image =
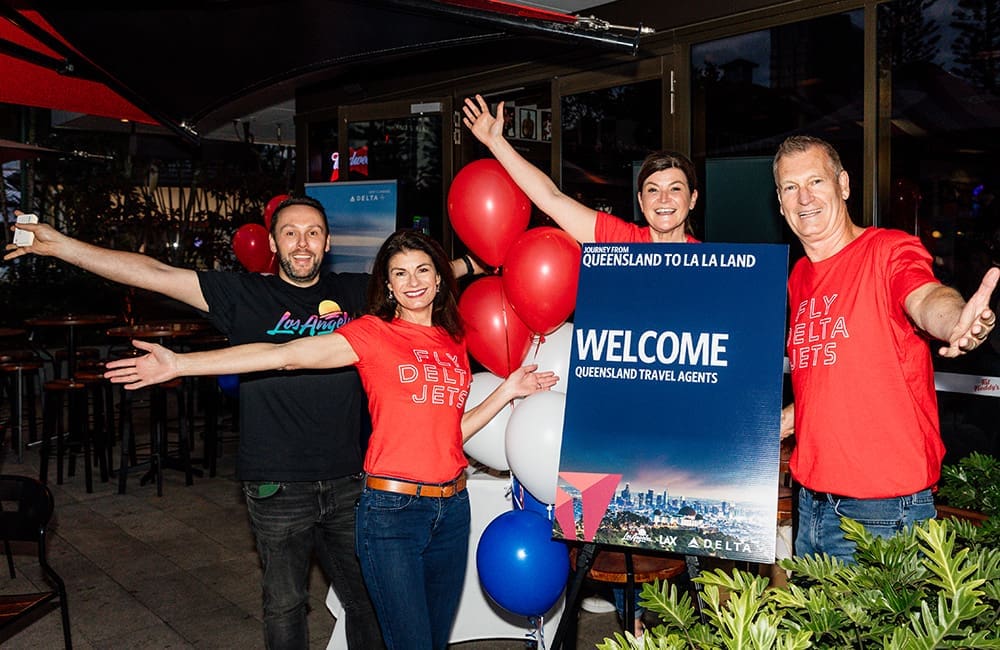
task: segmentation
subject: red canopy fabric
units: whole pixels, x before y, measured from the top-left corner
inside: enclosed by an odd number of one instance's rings
[[[62,73],[54,68],[65,58],[9,20],[0,19],[0,47],[0,67],[0,102],[11,104],[53,109],[127,120],[149,124],[159,124],[157,121],[99,81],[74,76],[72,70]],[[22,16],[80,55],[36,10],[17,9]],[[19,47],[28,51],[26,57]]]
[[[474,9],[487,11],[524,18],[570,24],[576,23],[576,16],[554,11],[519,4],[502,0],[437,0],[443,4],[458,6]]]

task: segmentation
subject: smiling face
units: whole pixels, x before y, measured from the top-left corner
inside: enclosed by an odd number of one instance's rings
[[[421,250],[404,250],[390,257],[388,265],[388,287],[397,304],[397,316],[404,320],[424,325],[431,325],[434,300],[440,289],[441,278],[436,269],[430,255]]]
[[[274,215],[275,222],[270,242],[272,252],[276,253],[279,263],[279,276],[287,282],[300,286],[311,286],[317,282],[324,254],[330,249],[330,243],[325,219],[318,211],[307,205],[289,205]]]
[[[682,170],[677,168],[671,168],[653,173],[647,177],[639,191],[638,196],[641,210],[651,229],[653,242],[685,242],[687,239],[684,225],[697,200],[697,191],[691,191],[687,178]]]
[[[856,236],[857,227],[853,224],[848,213],[846,201],[850,194],[848,173],[844,170],[836,171],[833,162],[820,146],[812,146],[802,151],[785,155],[778,160],[775,171],[780,211],[793,232],[803,244],[809,257],[814,260],[826,258],[839,250]]]

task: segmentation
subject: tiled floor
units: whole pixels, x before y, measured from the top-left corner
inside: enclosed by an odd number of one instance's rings
[[[195,485],[186,488],[181,472],[166,471],[163,497],[156,497],[155,485],[140,486],[138,474],[129,477],[127,494],[118,495],[116,482],[103,483],[95,479],[94,493],[86,494],[81,468],[62,485],[55,485],[54,467],[50,468],[50,484],[57,506],[49,540],[50,561],[67,583],[74,646],[78,648],[263,648],[259,585],[260,569],[239,485],[234,478],[232,451],[221,458],[217,478],[195,478]],[[49,649],[63,646],[58,610],[9,638],[0,637],[0,647],[12,649]],[[312,604],[309,621],[313,649],[326,647],[335,623],[324,604],[327,587],[320,572],[314,567],[311,584]],[[590,648],[619,629],[615,614],[583,614],[579,624],[579,648]],[[30,556],[18,558],[18,578],[11,581],[0,567],[0,592],[32,591],[29,581],[39,579]],[[5,443],[0,460],[0,473],[37,476],[38,451],[31,449],[19,464]],[[465,650],[510,650],[526,648],[523,640],[467,642],[453,647]]]

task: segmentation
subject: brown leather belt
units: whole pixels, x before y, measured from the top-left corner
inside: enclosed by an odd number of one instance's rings
[[[407,495],[437,498],[446,498],[454,496],[466,488],[466,476],[463,471],[455,480],[441,484],[426,484],[367,475],[365,485],[372,489]]]

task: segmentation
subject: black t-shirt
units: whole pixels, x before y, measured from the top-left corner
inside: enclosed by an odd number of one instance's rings
[[[310,481],[331,479],[360,472],[362,468],[360,441],[362,413],[367,407],[358,375],[352,367],[338,370],[252,373],[240,376],[240,438],[237,473],[242,480],[267,481]],[[199,272],[198,276],[212,323],[229,337],[231,345],[254,342],[281,343],[295,338],[329,333],[364,311],[368,275],[324,273],[313,287],[298,287],[272,275],[211,272]]]

